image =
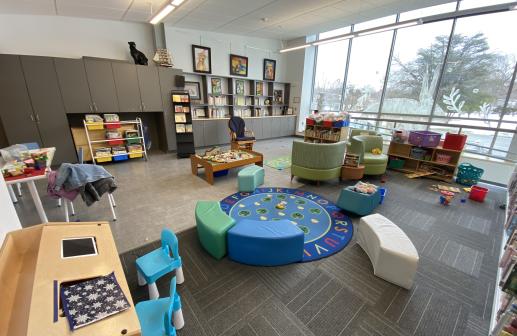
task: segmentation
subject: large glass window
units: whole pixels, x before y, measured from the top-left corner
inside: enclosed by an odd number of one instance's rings
[[[453,20],[411,27],[398,30],[387,85],[385,96],[382,107],[382,113],[417,114],[427,114],[431,112],[441,70],[446,51]]]
[[[311,108],[312,110],[317,109],[321,111],[340,111],[341,100],[346,63],[347,58],[349,41],[339,41],[337,42],[320,45],[318,48],[314,86]],[[343,34],[350,32],[350,27],[346,27],[328,32],[319,34],[319,39],[327,38]]]
[[[517,152],[514,136],[517,129],[517,82],[509,94],[513,74],[517,66],[517,44],[508,41],[509,32],[517,31],[517,11],[508,11],[446,20],[362,36],[332,44],[319,46],[314,86],[313,107],[323,110],[348,110],[356,121],[368,123],[368,127],[415,129],[427,129],[440,132],[462,132],[468,135],[468,151],[504,157],[506,151]],[[508,0],[463,0],[401,13],[398,22],[444,13],[505,3]],[[353,25],[354,32],[394,23],[396,15]],[[321,38],[349,32],[349,27],[336,33],[330,32],[322,34]]]

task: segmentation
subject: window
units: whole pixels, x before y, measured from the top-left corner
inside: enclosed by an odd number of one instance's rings
[[[517,30],[517,21],[514,12],[506,12],[458,19],[446,62],[434,114],[438,116],[451,116],[485,119],[499,119],[502,108],[506,97],[513,72],[517,53],[517,45],[508,42],[504,32]]]
[[[370,35],[354,39],[352,43],[352,50],[346,86],[346,91],[344,105],[344,110],[359,112],[378,112],[382,90],[386,73],[388,59],[392,41],[393,32],[388,32]]]
[[[382,113],[416,114],[427,114],[431,112],[441,70],[446,51],[453,20],[428,24],[398,30],[388,78],[387,86],[382,108]]]
[[[317,109],[321,111],[340,111],[341,99],[348,49],[349,41],[340,41],[321,45],[318,48],[314,86],[311,108],[313,110]],[[347,27],[320,34],[319,38],[322,39],[343,34],[350,32],[350,27]]]
[[[350,40],[319,47],[314,86],[313,107],[320,106],[322,110],[336,110],[343,109],[353,113],[353,120],[389,134],[392,128],[411,130],[427,129],[445,134],[462,132],[468,135],[467,151],[500,157],[517,158],[505,152],[517,152],[517,142],[514,137],[517,126],[517,82],[509,94],[512,77],[517,67],[517,44],[509,42],[508,35],[517,30],[517,11],[504,12],[464,17],[403,28],[354,38]],[[508,0],[463,0],[406,12],[400,14],[398,22],[466,9],[506,3]],[[353,31],[359,31],[396,22],[396,15],[353,25]],[[321,34],[322,38],[349,32],[348,27],[341,31],[333,31]],[[505,109],[505,102],[509,95],[509,99]]]

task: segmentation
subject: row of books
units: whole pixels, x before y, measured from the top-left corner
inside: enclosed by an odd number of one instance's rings
[[[186,95],[175,94],[172,96],[173,102],[177,103],[184,102],[189,102],[189,96],[185,94]]]
[[[175,113],[190,113],[190,108],[191,107],[187,106],[176,105],[175,108]]]
[[[176,124],[176,133],[192,133],[193,131],[192,124]]]
[[[228,101],[226,96],[216,97],[218,96],[209,96],[208,99],[208,105],[219,106],[221,106],[228,105]]]

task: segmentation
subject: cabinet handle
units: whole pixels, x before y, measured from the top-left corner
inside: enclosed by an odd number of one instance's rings
[[[36,118],[36,122],[38,122],[38,124],[40,120],[39,115],[40,114],[36,114],[35,116]]]
[[[95,102],[93,102],[94,111],[97,112],[98,112],[98,110]]]
[[[144,103],[142,103],[142,111],[145,111],[146,108]]]
[[[30,114],[30,117],[33,122],[35,122],[36,121],[33,114]]]
[[[90,113],[91,112],[93,112],[93,108],[91,104],[89,104]]]

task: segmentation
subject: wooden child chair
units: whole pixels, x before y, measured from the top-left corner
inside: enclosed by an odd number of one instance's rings
[[[255,138],[254,134],[252,130],[247,130],[245,124],[244,120],[240,117],[236,116],[232,116],[229,121],[228,125],[230,130],[231,142],[231,150],[237,150],[242,149],[253,150],[253,145],[255,142]]]

